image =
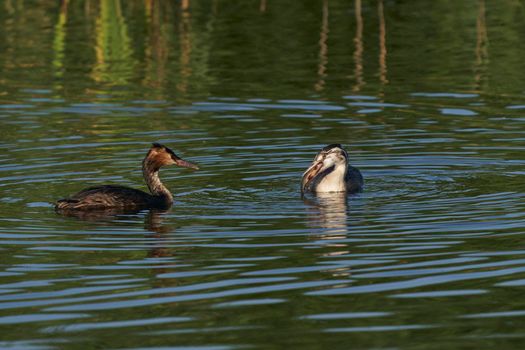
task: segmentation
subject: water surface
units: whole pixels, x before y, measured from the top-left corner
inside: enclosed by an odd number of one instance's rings
[[[53,3],[0,1],[0,127],[0,193],[0,349],[234,349],[331,348],[388,349],[519,348],[524,340],[525,247],[520,240],[525,227],[524,143],[525,103],[521,35],[524,23],[521,4],[509,1],[488,4],[483,1],[411,3],[392,1],[192,1],[188,4],[108,0]],[[114,183],[145,189],[139,164],[152,142],[162,142],[202,168],[198,171],[167,167],[160,176],[175,194],[175,206],[169,210],[104,216],[93,214],[65,217],[55,214],[52,202],[90,185]],[[299,196],[300,177],[320,148],[335,141],[343,144],[366,179],[366,191],[356,196]]]

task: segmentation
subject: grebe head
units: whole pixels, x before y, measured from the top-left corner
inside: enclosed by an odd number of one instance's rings
[[[197,165],[184,160],[179,157],[169,148],[165,146],[158,143],[153,143],[145,159],[145,162],[148,162],[154,169],[158,169],[163,166],[172,165],[194,169],[200,169]]]
[[[316,156],[312,164],[304,173],[302,178],[301,189],[302,192],[313,191],[317,191],[320,184],[323,183],[323,188],[327,188],[326,192],[344,190],[345,186],[346,186],[344,178],[345,177],[348,165],[348,154],[342,147],[340,144],[330,144],[322,149]]]

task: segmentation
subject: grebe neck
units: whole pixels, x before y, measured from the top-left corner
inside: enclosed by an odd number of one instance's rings
[[[346,191],[346,183],[345,179],[347,172],[347,164],[342,164],[334,167],[332,171],[328,172],[320,181],[316,188],[316,192],[342,192]]]
[[[161,181],[159,177],[159,167],[153,162],[148,159],[144,159],[142,166],[143,174],[146,183],[150,191],[153,196],[161,198],[164,203],[169,204],[173,204],[173,197],[171,193],[164,185]]]

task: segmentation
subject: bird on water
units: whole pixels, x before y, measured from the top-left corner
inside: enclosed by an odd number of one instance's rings
[[[159,171],[162,166],[174,165],[198,170],[198,166],[182,159],[175,154],[171,149],[163,145],[154,142],[142,163],[143,176],[151,194],[143,191],[123,186],[115,185],[104,185],[87,188],[65,199],[58,200],[55,207],[56,211],[72,211],[93,210],[116,209],[128,210],[129,209],[168,208],[173,204],[173,197],[170,191],[164,186],[159,177]]]
[[[330,144],[322,149],[316,156],[312,164],[304,173],[302,177],[301,189],[301,193],[310,192],[318,193],[335,192],[357,193],[362,191],[364,184],[364,180],[360,170],[350,165],[348,154],[340,144]]]

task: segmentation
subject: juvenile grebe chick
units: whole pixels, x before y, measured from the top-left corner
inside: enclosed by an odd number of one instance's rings
[[[362,191],[364,183],[363,177],[361,173],[357,168],[350,166],[347,153],[340,144],[332,144],[323,148],[316,156],[312,164],[304,173],[302,178],[301,189],[302,193],[307,192],[341,192],[354,193]]]
[[[157,143],[153,143],[142,163],[143,176],[151,194],[135,189],[123,186],[113,185],[105,185],[87,188],[75,194],[69,198],[58,200],[56,204],[55,209],[59,211],[80,210],[98,210],[111,208],[126,209],[167,208],[173,204],[173,197],[170,191],[162,184],[158,173],[161,167],[169,165],[175,165],[188,168],[198,169],[198,166],[184,160],[179,157],[169,148]]]

